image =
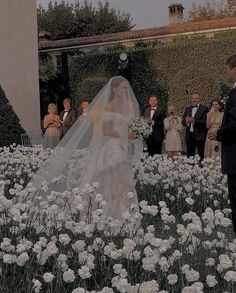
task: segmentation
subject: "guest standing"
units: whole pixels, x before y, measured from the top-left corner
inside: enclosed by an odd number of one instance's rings
[[[82,123],[85,119],[86,118],[89,105],[90,104],[88,100],[83,100],[81,103],[81,111],[79,117],[80,122]]]
[[[223,105],[221,101],[217,99],[215,99],[211,102],[210,107],[211,111],[207,113],[207,118],[206,125],[208,129],[208,133],[216,131],[220,128],[222,123],[223,117]],[[206,140],[204,157],[207,158],[211,158],[215,160],[216,160],[217,157],[221,156],[221,143],[215,140],[210,140],[208,137]]]
[[[235,235],[236,233],[236,54],[226,60],[225,67],[226,75],[229,83],[233,85],[233,87],[229,94],[228,100],[226,102],[222,126],[218,131],[213,131],[208,134],[209,139],[216,139],[222,143],[222,173],[227,174],[228,180],[228,188],[229,196],[232,212],[232,218]]]
[[[176,115],[174,106],[169,106],[167,111],[168,115],[168,117],[164,119],[164,126],[166,131],[165,148],[167,152],[169,158],[173,159],[175,155],[176,156],[180,155],[182,150],[182,146],[181,141],[180,132],[182,129],[182,125],[181,118]]]
[[[149,107],[145,110],[144,117],[150,126],[152,132],[150,136],[146,139],[148,153],[150,157],[156,154],[162,154],[162,147],[164,136],[164,120],[166,116],[165,113],[164,109],[160,106],[159,105],[159,99],[155,96],[151,96],[149,99],[149,103],[150,107]]]
[[[77,111],[71,107],[71,100],[69,99],[65,99],[63,102],[64,109],[65,110],[60,113],[60,117],[63,122],[62,127],[62,136],[64,136],[77,119]]]
[[[206,122],[208,107],[200,103],[200,96],[198,93],[194,93],[191,98],[191,106],[186,107],[183,117],[182,123],[186,128],[186,136],[185,134],[187,153],[187,157],[195,156],[196,148],[202,162],[204,155],[205,142],[207,134]]]
[[[43,124],[44,129],[46,129],[44,136],[43,144],[45,148],[52,148],[56,147],[60,140],[61,134],[60,127],[61,129],[62,122],[60,119],[59,115],[56,114],[56,106],[54,103],[50,103],[48,106],[48,114],[44,117]]]

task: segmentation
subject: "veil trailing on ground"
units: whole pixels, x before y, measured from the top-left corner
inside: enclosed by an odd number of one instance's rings
[[[30,184],[37,190],[41,188],[43,183],[48,185],[53,190],[61,192],[93,183],[96,179],[98,173],[105,169],[109,170],[110,164],[114,167],[123,161],[130,164],[140,157],[142,150],[142,141],[140,138],[134,139],[128,139],[128,122],[133,119],[138,118],[140,114],[139,106],[131,87],[127,80],[121,76],[117,76],[110,79],[110,80],[95,97],[89,107],[86,119],[81,123],[78,119],[63,138],[51,156],[43,165],[33,178],[31,179]],[[118,151],[111,146],[118,143],[119,147]],[[118,85],[122,83],[124,85],[117,89]],[[116,93],[116,99],[113,98]],[[110,152],[111,148],[114,151]]]

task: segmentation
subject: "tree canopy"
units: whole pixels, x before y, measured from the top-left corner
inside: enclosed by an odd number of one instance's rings
[[[50,33],[53,39],[59,39],[80,37],[96,35],[126,31],[131,29],[135,26],[131,24],[132,20],[129,13],[122,12],[110,7],[108,0],[104,4],[99,0],[97,6],[93,6],[92,3],[86,0],[81,1],[77,0],[72,5],[63,0],[60,2],[52,2],[51,0],[46,8],[40,4],[38,8],[38,32],[45,31]]]
[[[188,14],[188,21],[191,22],[196,21],[213,19],[220,18],[235,16],[236,16],[236,0],[207,0],[205,4],[201,4],[197,5],[194,2]]]

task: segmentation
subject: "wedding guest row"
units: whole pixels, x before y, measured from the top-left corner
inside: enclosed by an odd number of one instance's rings
[[[207,132],[217,131],[221,125],[223,117],[223,105],[221,101],[217,99],[211,100],[210,109],[205,105],[201,103],[200,95],[197,92],[191,95],[191,105],[187,106],[181,118],[177,113],[175,106],[169,104],[167,111],[160,105],[158,96],[151,96],[149,99],[149,106],[144,113],[144,117],[150,127],[150,135],[146,139],[147,149],[149,156],[163,153],[163,144],[169,159],[181,154],[184,148],[182,144],[181,136],[183,127],[186,127],[185,135],[186,151],[187,157],[195,156],[197,150],[201,161],[205,158],[211,158],[215,159],[221,155],[221,144],[215,140],[211,140],[207,138]],[[52,148],[56,147],[60,140],[68,131],[78,118],[81,124],[86,118],[89,105],[89,101],[84,99],[81,103],[81,108],[79,113],[71,107],[71,103],[70,99],[63,100],[64,110],[57,116],[56,105],[52,103],[48,105],[48,115],[45,115],[43,125],[45,130],[44,143],[44,148]]]
[[[150,126],[151,130],[151,135],[146,139],[148,153],[150,157],[156,154],[162,154],[162,148],[164,144],[169,159],[182,153],[183,149],[181,138],[182,127],[185,127],[185,135],[186,151],[187,157],[195,156],[197,150],[197,152],[201,161],[205,158],[211,158],[215,159],[221,155],[221,144],[215,140],[208,139],[206,134],[219,129],[222,123],[223,115],[223,103],[218,99],[214,99],[210,104],[210,108],[201,103],[201,99],[199,93],[194,93],[191,97],[191,105],[187,106],[181,118],[176,112],[176,108],[173,105],[169,105],[166,112],[164,108],[159,104],[159,100],[157,96],[151,96],[149,99],[149,106],[144,113],[144,117]]]
[[[89,101],[84,99],[81,103],[81,108],[79,114],[71,105],[71,100],[67,98],[63,101],[64,110],[58,116],[56,106],[53,102],[48,105],[48,114],[44,117],[43,124],[45,131],[43,144],[45,148],[52,148],[56,147],[59,142],[66,134],[71,127],[78,118],[82,124],[87,114],[87,109],[89,105]]]

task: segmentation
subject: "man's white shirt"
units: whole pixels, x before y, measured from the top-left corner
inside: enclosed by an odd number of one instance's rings
[[[150,113],[150,118],[152,119],[155,112],[157,108],[158,107],[152,107]],[[152,120],[152,125],[151,123],[150,127],[151,133],[153,130],[154,120],[153,122]]]
[[[68,111],[64,111],[63,118],[63,122],[64,122],[68,114]]]
[[[192,117],[194,118],[199,106],[199,104],[197,105],[196,106],[192,108]],[[190,132],[191,132],[195,131],[193,129],[193,123],[191,123],[190,128]]]
[[[152,119],[154,114],[156,110],[156,107],[152,107],[154,108],[151,108],[150,117]]]

